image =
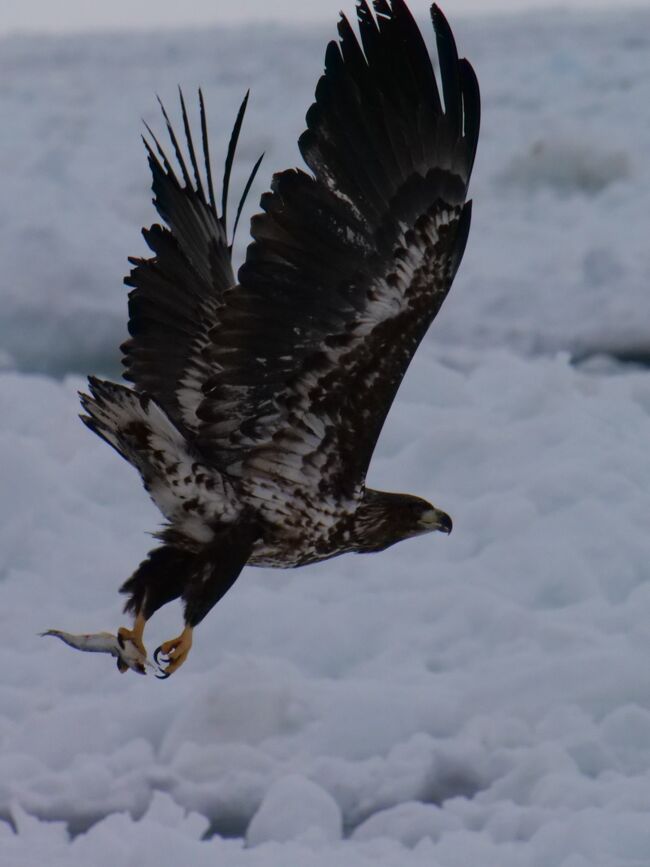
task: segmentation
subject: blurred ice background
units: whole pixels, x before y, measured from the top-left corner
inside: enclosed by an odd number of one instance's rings
[[[104,659],[78,655],[35,634],[51,626],[72,631],[114,629],[121,621],[117,588],[148,549],[158,519],[132,471],[78,423],[76,393],[86,372],[119,373],[118,345],[126,335],[126,256],[145,252],[139,229],[154,219],[139,119],[163,132],[155,94],[176,114],[179,83],[190,101],[199,85],[207,97],[215,164],[221,165],[233,118],[246,88],[253,90],[235,175],[236,189],[261,151],[267,153],[246,214],[251,214],[273,171],[300,163],[296,143],[334,25],[231,24],[197,30],[6,36],[0,40],[0,479],[0,659],[0,866],[205,864],[249,867],[397,865],[407,867],[647,867],[650,863],[650,459],[650,244],[650,8],[617,7],[614,11],[547,10],[465,17],[446,6],[462,54],[470,58],[482,83],[483,127],[471,190],[475,208],[469,245],[454,288],[414,363],[387,424],[371,471],[371,484],[425,495],[454,515],[455,531],[449,539],[422,538],[373,557],[349,557],[290,573],[249,570],[201,627],[189,662],[167,683],[117,674]],[[171,609],[151,623],[150,646],[176,633],[179,610]],[[235,248],[240,261],[248,241],[245,218]]]

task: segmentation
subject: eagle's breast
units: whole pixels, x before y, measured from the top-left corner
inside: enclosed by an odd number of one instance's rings
[[[356,498],[311,495],[299,486],[291,488],[277,486],[268,480],[255,484],[255,493],[247,496],[247,506],[254,514],[261,531],[260,539],[255,543],[250,561],[251,565],[288,568],[319,561],[351,550],[352,529],[358,502]]]

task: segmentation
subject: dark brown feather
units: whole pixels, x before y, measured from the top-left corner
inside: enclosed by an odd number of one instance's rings
[[[135,383],[135,390],[90,378],[90,395],[82,396],[86,424],[137,468],[149,493],[168,523],[158,535],[164,545],[150,554],[122,589],[131,596],[126,606],[149,615],[172,597],[184,597],[186,623],[194,626],[232,585],[245,563],[291,568],[349,551],[374,551],[431,529],[452,530],[449,516],[416,497],[366,490],[365,475],[384,421],[413,355],[450,289],[465,248],[472,211],[466,197],[479,132],[480,104],[477,80],[468,61],[459,60],[451,31],[437,6],[431,8],[440,70],[440,92],[425,42],[403,0],[374,0],[373,7],[361,0],[357,7],[360,39],[343,16],[339,24],[339,43],[330,43],[299,147],[310,173],[295,169],[276,174],[251,225],[253,240],[234,286],[225,214],[232,164],[248,96],[237,117],[226,158],[221,214],[217,214],[203,101],[200,96],[203,169],[193,139],[184,99],[181,106],[188,160],[163,108],[178,173],[154,136],[147,146],[156,208],[163,223],[143,232],[153,256],[130,261],[129,339],[124,345],[125,378]]]
[[[381,3],[377,20],[364,2],[358,6],[361,46],[345,18],[340,25],[341,43],[328,46],[325,73],[318,84],[299,147],[314,176],[296,170],[275,175],[271,193],[262,198],[263,211],[252,222],[253,243],[239,272],[239,281],[210,336],[207,357],[215,372],[205,384],[205,398],[197,413],[203,423],[196,443],[220,466],[233,465],[245,476],[253,455],[257,474],[266,459],[271,477],[280,485],[285,450],[302,456],[307,464],[320,463],[321,477],[305,473],[304,490],[361,487],[381,427],[412,356],[449,290],[466,242],[471,211],[463,208],[478,135],[478,87],[466,61],[459,61],[449,27],[437,8],[433,12],[442,76],[444,110],[424,42],[404,2]],[[410,281],[399,265],[406,246],[417,267]],[[318,417],[319,435],[311,448],[308,417]],[[394,304],[388,316],[378,310],[384,302]],[[423,229],[439,222],[433,239]],[[323,450],[323,460],[314,462],[312,452]]]

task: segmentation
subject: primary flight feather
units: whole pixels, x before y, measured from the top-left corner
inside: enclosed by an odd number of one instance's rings
[[[82,395],[85,423],[135,467],[166,522],[156,546],[122,587],[134,624],[117,632],[122,648],[128,641],[147,659],[142,640],[145,621],[164,603],[181,596],[185,606],[183,633],[159,648],[169,675],[187,658],[195,626],[234,583],[245,564],[292,568],[347,552],[377,552],[402,539],[433,530],[451,531],[450,516],[416,496],[375,491],[365,486],[366,473],[385,418],[412,357],[449,291],[466,245],[471,212],[466,196],[478,138],[480,106],[478,85],[470,63],[458,57],[451,30],[437,5],[430,9],[439,63],[440,90],[424,39],[403,0],[361,1],[356,8],[360,40],[344,15],[339,21],[339,40],[326,47],[325,67],[298,146],[310,172],[295,169],[276,174],[251,225],[252,243],[235,279],[226,210],[231,169],[247,100],[242,105],[231,137],[218,210],[211,167],[202,94],[200,136],[193,137],[181,94],[186,156],[163,108],[177,169],[153,135],[146,144],[153,177],[154,203],[163,223],[143,231],[152,258],[131,260],[128,341],[123,345],[125,376],[134,388],[89,378],[90,395]],[[246,186],[236,220],[258,166],[258,161]]]

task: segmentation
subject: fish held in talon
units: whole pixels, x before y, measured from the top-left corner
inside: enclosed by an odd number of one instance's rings
[[[357,30],[343,14],[338,25],[339,38],[327,46],[324,69],[298,145],[307,168],[277,172],[251,223],[252,242],[236,274],[232,262],[233,236],[262,157],[252,167],[231,223],[228,211],[231,173],[249,97],[243,99],[230,137],[220,189],[215,190],[204,98],[199,90],[199,126],[193,131],[185,100],[180,92],[181,136],[161,103],[172,158],[148,126],[145,142],[159,222],[143,231],[152,256],[130,259],[127,341],[122,345],[125,385],[90,377],[81,401],[84,423],[136,469],[164,520],[156,546],[121,588],[134,628],[119,630],[118,666],[133,666],[125,651],[145,657],[143,626],[160,607],[179,597],[184,605],[184,630],[155,653],[166,661],[158,676],[167,677],[188,659],[194,629],[237,580],[244,566],[293,568],[347,553],[377,553],[400,541],[430,532],[451,533],[452,519],[422,497],[367,488],[366,475],[385,420],[412,358],[445,300],[462,259],[470,228],[471,202],[466,199],[480,128],[480,90],[470,62],[459,58],[452,32],[438,5],[431,6],[432,33],[421,33],[404,0],[356,6]],[[438,84],[426,44],[428,39],[438,58]]]
[[[147,657],[133,641],[123,639],[109,632],[74,634],[60,630],[50,629],[40,634],[44,636],[51,636],[59,638],[66,645],[85,652],[108,654],[116,659],[118,670],[123,673],[131,669],[141,675],[154,668]]]

